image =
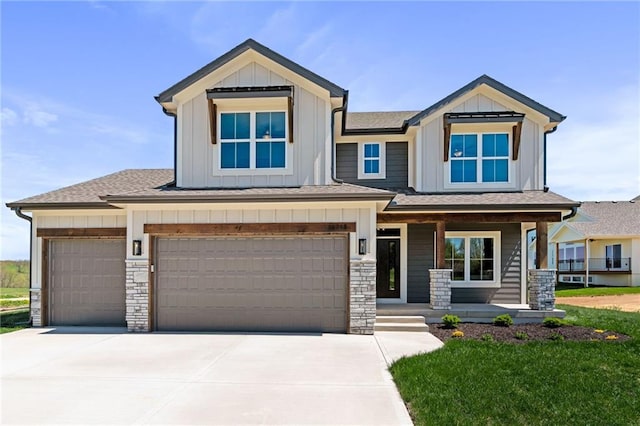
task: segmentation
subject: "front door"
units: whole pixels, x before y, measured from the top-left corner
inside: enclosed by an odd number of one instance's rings
[[[377,298],[400,298],[400,238],[379,238],[377,241]]]

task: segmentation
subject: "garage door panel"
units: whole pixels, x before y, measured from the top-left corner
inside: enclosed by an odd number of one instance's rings
[[[95,326],[108,325],[125,326],[125,240],[86,240],[68,239],[68,240],[50,240],[50,261],[48,278],[49,292],[50,321],[52,325],[91,325]]]
[[[345,331],[346,325],[347,270],[346,266],[347,242],[346,237],[324,236],[309,237],[201,238],[157,238],[156,265],[156,303],[157,327],[161,330],[292,331]],[[187,299],[178,297],[186,293],[192,296]],[[184,287],[185,275],[189,284]],[[186,264],[188,271],[182,271]]]

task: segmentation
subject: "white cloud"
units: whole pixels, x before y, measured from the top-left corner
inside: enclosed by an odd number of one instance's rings
[[[2,126],[12,126],[16,124],[18,120],[18,115],[16,112],[9,108],[5,107],[4,106],[0,112],[0,122]]]
[[[53,123],[58,122],[58,115],[45,111],[41,109],[36,105],[29,105],[23,112],[23,119],[24,123],[33,125],[37,127],[44,128],[48,128]]]
[[[548,182],[551,190],[577,200],[628,200],[640,194],[640,129],[637,91],[625,87],[601,99],[591,98],[591,103],[595,108],[599,105],[607,105],[607,108],[599,108],[601,115],[597,121],[585,119],[577,121],[568,120],[560,126],[558,132],[548,137]]]

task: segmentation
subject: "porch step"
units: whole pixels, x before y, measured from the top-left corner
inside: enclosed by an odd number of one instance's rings
[[[375,331],[387,331],[410,332],[429,332],[429,327],[425,322],[425,316],[376,316]]]

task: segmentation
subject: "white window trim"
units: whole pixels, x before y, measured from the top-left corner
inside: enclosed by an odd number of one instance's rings
[[[512,136],[508,130],[488,130],[475,132],[464,131],[452,132],[450,137],[456,135],[477,135],[477,155],[467,159],[474,159],[476,162],[476,182],[452,182],[451,178],[452,144],[449,144],[449,159],[445,164],[444,171],[445,175],[444,184],[445,189],[472,189],[476,188],[489,189],[511,189],[515,188],[515,161],[512,160]],[[508,159],[508,180],[505,182],[482,182],[482,159]],[[482,134],[507,134],[507,139],[509,152],[507,157],[490,157],[484,158],[482,154]]]
[[[379,179],[386,179],[386,142],[364,141],[366,142],[358,142],[358,180]],[[377,144],[379,147],[379,173],[364,173],[364,144]]]
[[[492,237],[494,240],[494,280],[490,281],[473,281],[469,280],[461,281],[455,281],[451,280],[451,288],[501,288],[501,283],[500,279],[501,273],[501,231],[485,231],[481,232],[465,231],[449,231],[445,233],[445,238],[465,238],[465,274],[467,278],[470,271],[470,264],[468,240],[471,238],[481,238]]]
[[[288,112],[282,108],[268,106],[270,107],[239,109],[221,109],[217,111],[216,123],[217,141],[215,150],[217,159],[216,168],[214,175],[243,176],[248,175],[289,175],[293,174],[292,166],[293,144],[289,143]],[[256,142],[266,140],[255,138],[256,114],[257,112],[284,112],[285,116],[285,167],[281,168],[256,168]],[[249,168],[221,168],[222,158],[221,152],[222,150],[222,144],[226,142],[246,142],[246,139],[234,140],[228,139],[223,141],[221,137],[221,118],[222,114],[231,114],[234,113],[250,113],[250,136],[249,140],[250,146],[250,153]],[[282,139],[277,137],[276,142]]]

